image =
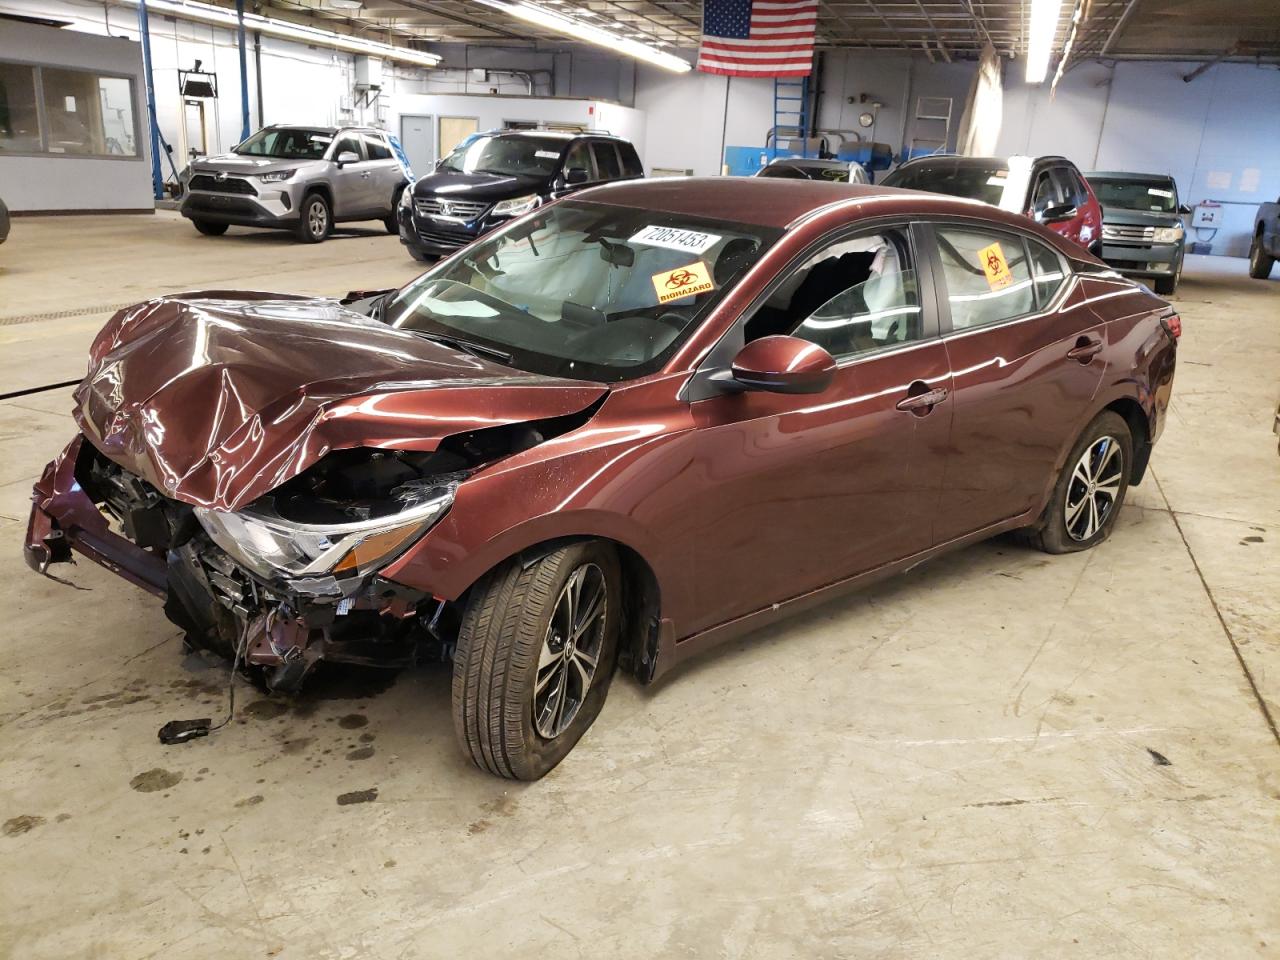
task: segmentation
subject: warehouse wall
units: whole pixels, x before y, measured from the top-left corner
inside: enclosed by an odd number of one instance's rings
[[[366,104],[354,95],[354,55],[266,37],[261,38],[263,109],[258,111],[258,82],[250,33],[248,71],[251,129],[268,123],[383,124],[394,131],[398,125],[389,105],[397,95],[436,93],[487,93],[494,87],[503,95],[525,95],[528,89],[523,78],[495,73],[482,83],[472,79],[469,68],[535,71],[535,94],[632,102],[635,81],[632,63],[588,47],[537,49],[437,45],[433,50],[444,57],[441,69],[384,63],[384,90],[376,102]],[[240,141],[242,132],[239,57],[234,31],[180,20],[153,13],[150,19],[152,57],[158,122],[163,137],[173,148],[173,158],[179,170],[186,164],[189,149],[197,144],[196,126],[187,138],[178,88],[178,70],[192,68],[196,59],[217,76],[220,98],[206,103],[207,152],[224,152]],[[72,27],[48,32],[72,38],[93,34],[139,39],[135,10],[82,0],[0,0],[0,12],[69,21]],[[0,33],[6,40],[17,36],[7,21]]]
[[[641,64],[636,69],[635,107],[646,111],[646,168],[663,167],[693,170],[695,175],[712,175],[720,173],[724,146],[762,146],[773,121],[773,80],[693,74],[677,74]],[[954,116],[949,139],[952,145],[976,62],[934,63],[915,57],[849,51],[824,53],[818,125],[824,129],[846,131],[850,140],[864,139],[891,143],[895,148],[916,136],[932,136],[935,125],[914,122],[915,106],[918,97],[952,97]],[[862,112],[872,112],[876,118],[873,127],[861,128],[856,121]]]
[[[1186,202],[1215,201],[1223,203],[1224,225],[1217,233],[1192,231],[1192,237],[1212,242],[1214,254],[1246,255],[1257,204],[1280,197],[1280,71],[1243,64],[1217,64],[1189,84],[1181,79],[1195,64],[1131,62],[1109,65],[1086,63],[1067,73],[1051,99],[1047,84],[1029,86],[1019,80],[1022,65],[1007,63],[1000,153],[1063,154],[1083,169],[1122,169],[1172,173]],[[762,146],[772,121],[772,81],[693,74],[679,75],[641,65],[637,70],[635,105],[646,112],[646,167],[691,168],[696,176],[720,173],[724,146]],[[914,121],[918,98],[937,96],[953,98],[952,145],[976,64],[850,51],[823,54],[819,127],[860,133],[867,139],[889,143],[895,152],[914,138],[930,136],[935,126]],[[856,120],[864,110],[877,116],[871,129],[860,128]]]
[[[1126,63],[1110,65],[1086,64],[1066,74],[1052,101],[1045,89],[1019,84],[1006,67],[1005,121],[999,149],[1010,152],[1063,153],[1084,169],[1117,169],[1172,173],[1185,203],[1213,200],[1223,204],[1224,222],[1219,232],[1191,230],[1191,238],[1211,241],[1214,254],[1246,256],[1257,205],[1280,197],[1280,70],[1233,63],[1216,64],[1189,84],[1181,79],[1197,66],[1189,63]]]
[[[0,195],[12,212],[53,211],[72,209],[149,210],[153,208],[150,164],[146,130],[140,47],[135,43],[66,32],[24,23],[5,22],[0,29],[0,58],[7,61],[100,70],[107,73],[133,76],[136,157],[80,157],[64,155],[16,156],[0,155]]]

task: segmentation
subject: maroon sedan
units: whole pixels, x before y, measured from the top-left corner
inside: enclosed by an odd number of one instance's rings
[[[846,590],[1003,531],[1018,530],[1051,554],[1090,548],[1109,535],[1129,484],[1141,480],[1169,401],[1180,321],[1164,302],[1028,219],[958,200],[874,187],[731,177],[606,186],[539,209],[469,246],[402,289],[337,301],[215,290],[153,300],[119,312],[97,337],[75,407],[80,432],[37,483],[25,549],[38,571],[79,552],[161,598],[190,641],[239,659],[275,689],[294,690],[319,660],[397,666],[431,655],[451,658],[457,737],[476,764],[502,777],[539,778],[562,759],[600,713],[616,666],[648,683],[691,654]]]

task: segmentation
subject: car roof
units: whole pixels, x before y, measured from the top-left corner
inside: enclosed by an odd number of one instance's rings
[[[992,156],[976,157],[953,154],[932,154],[927,156],[917,157],[899,165],[899,168],[909,165],[916,166],[925,166],[935,163],[944,163],[960,167],[986,168],[994,165],[1007,166],[1011,158],[1007,156],[1003,157]],[[1042,155],[1028,158],[1036,165],[1050,162],[1071,164],[1068,159],[1059,155]]]
[[[608,133],[587,130],[582,132],[545,130],[490,130],[481,132],[482,136],[497,136],[519,138],[551,139],[567,142],[575,139],[587,137],[612,140],[622,142],[628,142],[624,138]]]
[[[1127,171],[1090,171],[1084,175],[1088,178],[1103,178],[1121,180],[1148,181],[1160,181],[1173,182],[1173,178],[1170,174],[1156,173],[1143,173]]]
[[[271,124],[263,129],[289,130],[293,129],[302,130],[306,130],[330,134],[331,135],[337,133],[339,129],[349,129],[331,126],[321,125],[297,124]]]
[[[1026,218],[975,200],[876,185],[757,177],[675,177],[625,181],[601,186],[575,194],[574,198],[607,204],[784,229],[809,214],[840,203],[867,201],[876,215],[911,216],[959,215],[980,217],[1024,229],[1030,225]]]

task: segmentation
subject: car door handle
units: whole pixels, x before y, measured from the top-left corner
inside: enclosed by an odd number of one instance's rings
[[[945,400],[950,392],[945,388],[936,388],[926,392],[907,397],[897,403],[896,408],[902,411],[915,411],[929,408]]]
[[[1104,346],[1103,342],[1099,339],[1081,337],[1073,348],[1067,352],[1067,358],[1087,364],[1092,358],[1103,350]]]
[[[362,179],[369,179],[371,176],[371,172],[365,171],[361,173]]]

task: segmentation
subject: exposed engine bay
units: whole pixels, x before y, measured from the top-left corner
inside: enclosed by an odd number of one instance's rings
[[[447,511],[457,485],[483,466],[542,442],[585,421],[592,410],[568,417],[484,429],[449,437],[431,452],[360,448],[334,451],[236,514],[212,511],[164,496],[156,486],[104,456],[87,441],[81,442],[74,471],[81,488],[125,539],[165,561],[167,576],[166,616],[186,632],[187,645],[207,649],[259,672],[268,689],[295,692],[320,660],[394,668],[450,657],[465,597],[453,603],[380,577],[379,572]]]

